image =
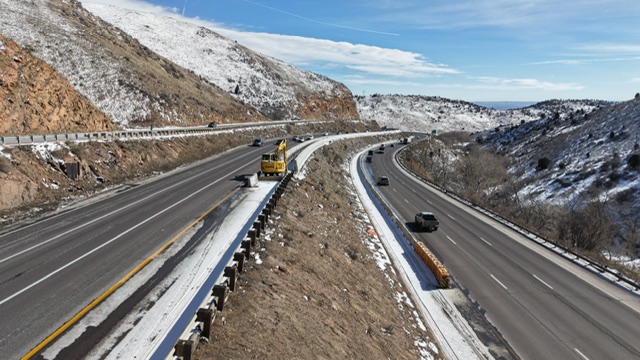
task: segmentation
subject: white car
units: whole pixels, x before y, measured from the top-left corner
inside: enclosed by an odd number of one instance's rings
[[[314,139],[314,136],[311,134],[309,134],[305,136],[305,140],[310,140]]]

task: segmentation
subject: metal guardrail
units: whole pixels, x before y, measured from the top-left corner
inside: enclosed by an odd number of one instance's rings
[[[544,243],[549,244],[553,247],[559,249],[565,253],[575,257],[575,260],[581,260],[587,262],[592,268],[596,269],[601,273],[605,273],[618,279],[618,282],[621,282],[634,289],[634,291],[640,291],[640,284],[639,284],[617,272],[582,255],[577,253],[570,249],[514,222],[491,210],[487,209],[480,205],[463,198],[452,192],[424,178],[406,166],[400,157],[400,153],[408,148],[408,146],[396,152],[395,156],[396,162],[406,171],[411,174],[417,179],[434,188],[446,194],[454,199],[491,217],[510,227],[541,246],[545,246]],[[530,237],[532,235],[541,240],[542,242],[536,241]]]
[[[115,140],[120,139],[133,139],[152,138],[181,135],[203,135],[208,133],[227,130],[237,128],[269,126],[276,126],[289,124],[294,125],[333,122],[333,120],[326,121],[314,120],[283,120],[279,121],[272,121],[230,124],[221,124],[211,128],[202,126],[196,127],[172,128],[158,128],[122,130],[102,132],[87,132],[64,134],[27,135],[11,136],[0,136],[0,146],[9,146],[32,145],[52,142],[71,141]]]
[[[183,360],[191,360],[197,347],[203,339],[208,343],[213,337],[212,328],[217,315],[222,312],[226,303],[229,299],[230,294],[235,291],[239,274],[243,272],[246,263],[249,259],[251,250],[257,243],[268,222],[273,210],[284,193],[285,189],[294,174],[290,171],[271,193],[269,198],[263,204],[262,209],[258,209],[259,214],[245,226],[245,231],[241,232],[239,245],[233,251],[228,263],[218,265],[224,267],[222,274],[214,281],[214,285],[210,290],[210,296],[205,299],[189,319],[182,336],[176,340],[168,338],[169,342],[159,348],[157,354],[168,354],[167,359],[179,358]],[[173,351],[164,348],[172,344]]]

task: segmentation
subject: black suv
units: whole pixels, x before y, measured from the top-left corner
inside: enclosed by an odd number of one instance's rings
[[[253,142],[253,146],[257,146],[260,147],[264,146],[264,140],[261,138],[255,138]]]

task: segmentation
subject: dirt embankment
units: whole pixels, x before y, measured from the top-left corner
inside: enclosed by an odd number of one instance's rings
[[[382,250],[382,245],[375,236],[350,182],[345,164],[351,151],[379,140],[364,139],[337,143],[323,148],[311,159],[304,179],[292,181],[276,209],[268,233],[256,249],[256,255],[240,278],[239,287],[216,320],[212,344],[198,348],[197,359],[434,359],[442,358],[430,332],[425,329],[404,289],[402,282]]]

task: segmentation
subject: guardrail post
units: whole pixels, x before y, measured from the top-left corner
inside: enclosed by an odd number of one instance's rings
[[[265,219],[265,215],[264,214],[260,214],[258,217],[258,219],[260,224],[260,228],[262,231],[265,227],[265,223],[266,223]]]
[[[209,308],[199,308],[196,314],[196,321],[203,322],[202,336],[208,339],[206,340],[211,340],[212,336],[211,327],[212,329],[212,324],[215,319],[215,314],[216,314],[214,310]]]
[[[226,266],[224,270],[224,276],[228,278],[229,280],[228,288],[232,291],[235,291],[235,287],[237,279],[236,267],[232,266]]]
[[[251,241],[251,246],[255,246],[256,242],[257,235],[256,234],[256,230],[254,229],[248,231],[248,235]]]
[[[237,266],[238,272],[242,273],[243,271],[245,259],[245,255],[244,254],[240,252],[236,252],[235,254],[234,252],[233,259],[236,263],[237,261]]]
[[[216,304],[216,308],[218,311],[222,311],[224,307],[224,304],[229,294],[229,290],[227,286],[226,285],[216,284],[218,285],[214,285],[214,287],[212,291],[212,296],[217,298],[216,299],[215,304]]]
[[[261,233],[261,226],[259,221],[255,221],[253,224],[253,228],[255,229],[256,233],[256,237],[259,238]]]
[[[189,340],[178,340],[174,347],[174,355],[172,356],[177,356],[182,358],[184,360],[191,360],[192,353],[193,349],[193,341]]]
[[[243,248],[245,252],[245,257],[248,259],[250,257],[251,241],[252,240],[243,240],[241,243],[242,250]]]

